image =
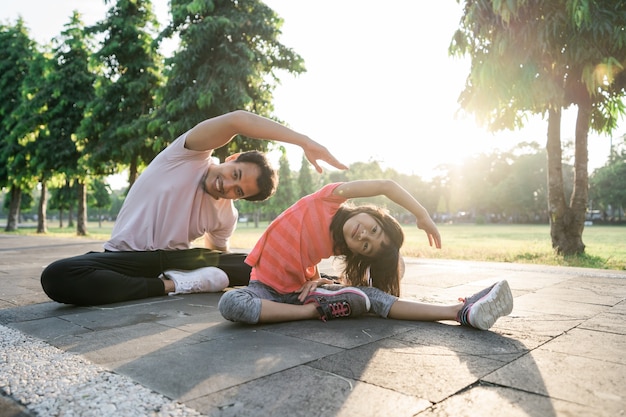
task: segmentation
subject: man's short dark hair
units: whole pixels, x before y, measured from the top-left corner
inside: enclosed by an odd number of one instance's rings
[[[248,151],[240,154],[234,162],[243,162],[252,163],[258,166],[260,171],[260,175],[257,179],[257,185],[260,191],[256,194],[243,199],[251,201],[263,201],[267,199],[275,193],[278,183],[278,175],[274,168],[272,167],[264,153],[257,151]]]

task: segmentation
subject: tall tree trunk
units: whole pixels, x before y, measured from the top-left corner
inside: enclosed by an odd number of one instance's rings
[[[138,176],[138,157],[135,155],[131,160],[129,168],[129,176],[128,180],[129,184],[128,191],[132,187]]]
[[[78,197],[77,220],[77,235],[81,236],[85,236],[87,233],[87,207],[86,200],[87,188],[85,182],[79,180],[78,187]]]
[[[18,222],[20,210],[22,192],[21,187],[12,184],[10,192],[10,203],[8,216],[5,231],[16,231],[18,228]]]
[[[548,139],[546,148],[548,157],[548,195],[552,245],[558,255],[574,255],[584,253],[585,246],[582,240],[582,234],[584,227],[585,215],[588,198],[588,155],[587,142],[591,108],[591,103],[579,105],[576,126],[575,166],[575,178],[574,187],[569,206],[566,202],[563,182],[562,161],[562,153],[560,135],[561,110],[550,110],[548,122]]]
[[[568,238],[568,246],[564,253],[566,255],[582,254],[585,250],[585,245],[583,242],[582,237],[588,202],[589,181],[588,174],[588,134],[591,117],[592,107],[591,101],[588,99],[579,103],[577,115],[575,135],[575,170],[574,187],[570,204],[570,223],[568,226],[569,237]]]
[[[260,216],[261,214],[261,210],[257,208],[254,212],[253,215],[255,229],[259,227]]]
[[[68,208],[68,228],[73,228],[74,226],[74,214],[73,205],[69,204],[71,205]]]
[[[552,246],[557,253],[561,253],[561,249],[566,241],[565,232],[565,224],[564,220],[566,216],[567,208],[565,201],[562,166],[562,151],[560,134],[561,116],[561,109],[550,109],[548,117],[548,128],[546,149],[547,151],[547,162],[548,168],[547,172],[548,190],[548,206],[550,222],[550,233],[552,241]]]
[[[59,210],[59,228],[62,229],[63,227],[63,213],[64,211],[62,207],[60,207]]]
[[[40,200],[38,210],[38,220],[37,233],[47,233],[47,189],[46,180],[42,178],[41,185]]]

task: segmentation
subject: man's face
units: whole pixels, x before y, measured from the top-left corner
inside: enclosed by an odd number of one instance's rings
[[[202,180],[202,187],[204,191],[216,199],[240,199],[252,196],[258,194],[260,190],[257,184],[257,180],[260,175],[260,169],[255,163],[245,162],[228,161],[218,165],[211,165]]]

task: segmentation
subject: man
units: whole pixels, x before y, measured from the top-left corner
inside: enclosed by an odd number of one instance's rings
[[[257,201],[268,199],[275,191],[278,176],[263,154],[256,151],[233,155],[220,165],[211,159],[212,151],[227,144],[238,134],[257,139],[278,141],[300,146],[318,172],[323,171],[316,161],[321,160],[339,169],[347,169],[326,148],[304,135],[263,117],[239,110],[203,121],[179,137],[153,160],[131,188],[116,221],[110,240],[105,243],[103,252],[94,252],[53,262],[43,272],[41,278],[42,288],[51,299],[63,303],[81,305],[96,305],[171,294],[220,291],[230,285],[248,285],[250,269],[243,261],[246,254],[228,253],[230,236],[235,230],[238,214],[233,204],[234,199]],[[191,242],[204,235],[205,248],[191,248]]]

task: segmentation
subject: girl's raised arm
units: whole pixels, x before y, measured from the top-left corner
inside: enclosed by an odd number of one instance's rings
[[[430,246],[441,248],[441,238],[438,229],[425,208],[410,194],[402,187],[393,180],[379,179],[377,180],[358,180],[344,183],[335,188],[333,193],[348,199],[355,198],[383,195],[412,213],[416,218],[418,228],[425,231],[428,237]]]

